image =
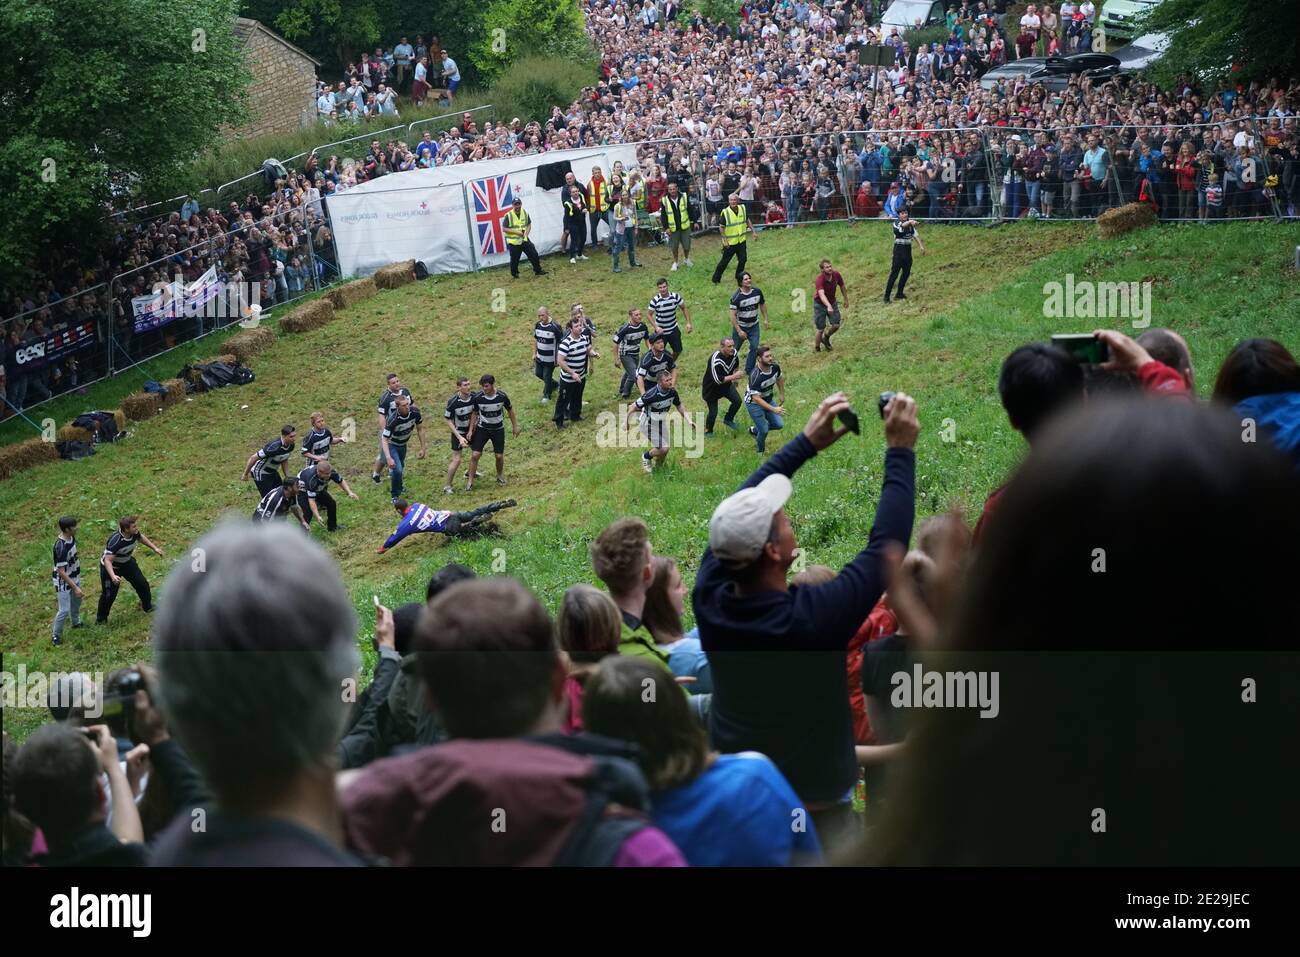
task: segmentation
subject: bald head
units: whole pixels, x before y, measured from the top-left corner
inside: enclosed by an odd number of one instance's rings
[[[1189,389],[1194,389],[1192,363],[1188,346],[1183,337],[1177,333],[1165,328],[1155,328],[1144,331],[1136,340],[1154,359],[1174,369],[1182,375]]]

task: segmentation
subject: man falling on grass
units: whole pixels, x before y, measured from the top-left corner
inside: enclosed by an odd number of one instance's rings
[[[410,535],[425,532],[439,532],[450,536],[458,535],[469,526],[478,523],[492,513],[517,505],[513,499],[489,503],[474,510],[458,512],[435,510],[422,503],[409,503],[402,499],[398,499],[393,502],[394,507],[402,517],[396,530],[376,551],[381,554],[393,548],[403,539]]]

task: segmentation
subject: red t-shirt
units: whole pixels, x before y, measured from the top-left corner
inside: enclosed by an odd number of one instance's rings
[[[815,291],[824,293],[832,308],[836,303],[836,288],[846,289],[842,275],[833,270],[829,277],[823,272],[819,272],[815,281]]]
[[[865,700],[861,683],[862,660],[867,643],[895,633],[898,628],[897,618],[887,603],[886,597],[882,596],[848,645],[846,663],[852,716],[856,743],[860,745],[874,744],[875,740],[865,708]]]

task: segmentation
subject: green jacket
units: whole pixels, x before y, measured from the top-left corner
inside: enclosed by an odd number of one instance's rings
[[[618,653],[624,655],[631,655],[645,658],[655,661],[668,670],[668,654],[658,649],[653,638],[645,627],[641,625],[632,630],[624,620],[622,624],[622,635],[618,647]]]

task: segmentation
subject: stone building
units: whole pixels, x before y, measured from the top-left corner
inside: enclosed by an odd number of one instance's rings
[[[243,50],[244,62],[252,77],[249,89],[249,122],[234,132],[241,136],[256,136],[269,133],[292,132],[315,122],[315,89],[318,61],[258,21],[239,17],[234,26],[235,35]]]

